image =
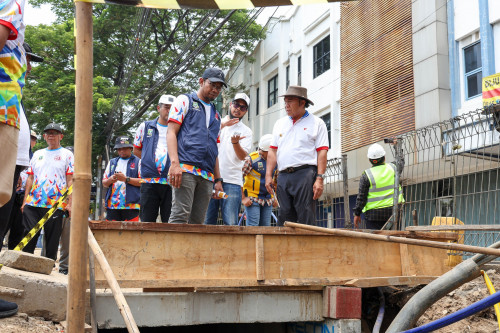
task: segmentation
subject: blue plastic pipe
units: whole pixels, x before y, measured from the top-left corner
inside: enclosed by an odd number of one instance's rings
[[[372,333],[379,333],[383,322],[385,310],[385,297],[384,295],[381,286],[377,288],[379,295],[380,305],[378,315],[372,331]]]
[[[500,301],[500,291],[494,294],[487,297],[469,306],[454,313],[432,322],[419,327],[404,331],[404,333],[417,333],[430,332],[449,325],[472,315],[486,308],[493,306]]]

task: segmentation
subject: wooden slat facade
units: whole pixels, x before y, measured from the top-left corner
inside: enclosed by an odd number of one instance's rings
[[[415,129],[415,119],[412,47],[412,0],[361,0],[357,2],[341,3],[341,117],[342,151],[347,152],[396,135]]]

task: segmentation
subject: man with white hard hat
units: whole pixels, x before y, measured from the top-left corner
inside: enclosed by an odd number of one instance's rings
[[[242,201],[245,207],[246,219],[246,226],[270,226],[272,209],[273,206],[277,206],[276,198],[272,194],[268,192],[265,186],[266,166],[268,153],[272,139],[272,134],[265,134],[259,141],[258,151],[253,152],[245,158],[245,163],[242,170],[244,178]]]
[[[225,199],[218,198],[215,192],[211,199],[206,213],[205,224],[217,224],[218,213],[220,207],[222,214],[222,220],[225,225],[234,225],[238,223],[238,217],[241,207],[243,179],[242,181],[241,171],[245,160],[252,148],[252,130],[241,121],[248,111],[250,99],[245,93],[241,92],[235,95],[229,108],[229,114],[221,120],[221,129],[218,146],[218,157],[220,173],[224,190],[228,197]]]
[[[137,129],[133,145],[133,152],[137,157],[141,158],[140,167],[141,186],[140,189],[140,218],[142,222],[155,222],[160,210],[161,221],[167,223],[171,213],[172,195],[172,190],[168,182],[168,175],[169,165],[167,165],[168,156],[167,147],[167,132],[168,118],[171,107],[176,99],[173,95],[162,95],[159,100],[157,108],[159,115],[156,119],[144,122]]]
[[[360,179],[359,190],[354,211],[354,224],[356,229],[360,226],[361,218],[361,213],[365,213],[366,225],[366,229],[381,229],[393,214],[394,186],[396,172],[397,168],[394,163],[385,163],[385,157],[386,153],[383,147],[378,144],[374,144],[369,147],[367,156],[372,166],[372,167],[364,171]],[[403,204],[404,200],[400,186],[398,203]],[[400,163],[404,165],[404,159]]]

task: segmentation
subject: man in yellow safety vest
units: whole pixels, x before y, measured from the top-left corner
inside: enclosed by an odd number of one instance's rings
[[[367,156],[371,163],[372,167],[364,171],[360,180],[359,190],[354,211],[354,224],[356,229],[360,226],[361,218],[361,213],[365,213],[366,225],[366,229],[381,229],[391,216],[393,212],[394,188],[395,176],[397,168],[394,163],[385,163],[385,157],[386,153],[383,147],[377,143],[369,147]],[[400,205],[404,200],[400,186],[398,202]],[[404,159],[401,160],[401,167],[404,163]]]

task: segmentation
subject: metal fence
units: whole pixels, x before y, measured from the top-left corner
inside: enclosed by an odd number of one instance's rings
[[[399,137],[404,155],[405,165],[401,175],[404,196],[406,201],[403,207],[402,228],[412,225],[464,224],[469,225],[492,225],[500,223],[500,128],[499,123],[500,105],[479,109],[463,115],[404,134]],[[460,242],[471,245],[488,246],[500,239],[498,231],[462,231]]]

